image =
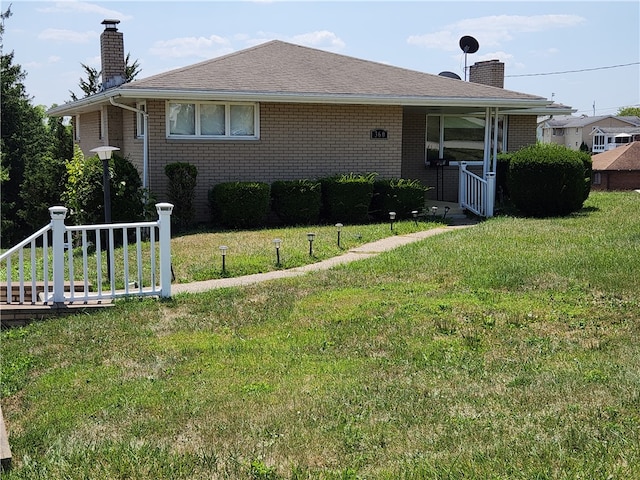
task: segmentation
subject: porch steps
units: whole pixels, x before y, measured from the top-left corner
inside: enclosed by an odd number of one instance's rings
[[[112,306],[114,305],[113,301],[109,299],[101,300],[81,301],[70,303],[55,303],[45,304],[41,302],[33,304],[8,304],[4,303],[0,304],[0,323],[2,328],[7,328],[24,326],[35,321],[43,320],[50,317],[74,314]]]
[[[20,301],[20,287],[19,283],[13,282],[11,286],[11,303],[17,303]],[[0,305],[8,302],[8,287],[6,282],[0,282]],[[31,303],[31,301],[33,290],[33,286],[31,282],[24,284],[24,301]],[[35,282],[36,298],[41,298],[45,287],[43,280]],[[84,285],[80,282],[74,282],[74,290],[76,293],[80,293],[84,292]],[[64,288],[65,292],[69,292],[71,290],[71,286],[69,282],[65,282],[65,286]],[[52,282],[49,282],[49,289],[52,289]],[[89,291],[91,291],[91,284],[89,284]]]

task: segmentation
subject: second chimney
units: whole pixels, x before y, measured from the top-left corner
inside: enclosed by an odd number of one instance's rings
[[[488,61],[478,62],[471,66],[469,70],[469,81],[471,82],[502,88],[504,88],[504,72],[505,64],[497,60],[490,60]]]
[[[123,34],[117,30],[117,25],[121,21],[105,19],[102,23],[106,27],[100,37],[101,53],[102,77],[102,90],[113,88],[125,83],[125,68],[124,45]]]

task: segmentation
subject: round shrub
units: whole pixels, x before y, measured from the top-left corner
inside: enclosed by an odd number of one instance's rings
[[[271,190],[272,208],[281,221],[288,225],[305,225],[318,223],[321,209],[321,183],[316,181],[304,180],[278,181],[274,182],[271,186]]]
[[[212,213],[213,222],[229,228],[255,228],[265,224],[269,212],[270,202],[270,185],[262,182],[226,182],[214,185],[208,192],[209,205]]]
[[[355,224],[360,223],[365,223],[369,221],[369,209],[373,193],[373,185],[376,174],[356,174],[352,173],[325,178],[321,180],[322,192],[322,200],[324,215],[328,221],[333,222],[351,223]]]
[[[388,213],[392,211],[396,213],[398,219],[407,218],[411,218],[411,212],[415,210],[422,211],[425,203],[425,193],[428,189],[419,180],[401,179],[381,179],[374,182],[373,196],[371,203],[370,212],[373,217],[379,220],[388,220]]]
[[[508,187],[511,199],[517,209],[527,215],[542,217],[549,216],[565,215],[580,209],[585,199],[585,166],[581,153],[556,144],[539,144],[526,147],[514,153],[511,158],[508,174]]]

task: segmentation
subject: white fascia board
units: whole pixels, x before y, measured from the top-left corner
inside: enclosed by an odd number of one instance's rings
[[[94,110],[96,110],[100,105],[109,103],[109,98],[118,96],[117,88],[103,92],[71,102],[51,108],[45,113],[49,116],[54,117],[67,116]]]
[[[547,109],[552,102],[542,98],[522,99],[440,97],[365,95],[330,95],[317,93],[301,94],[262,92],[247,92],[176,90],[169,90],[126,88],[116,88],[66,104],[55,107],[47,111],[48,116],[66,116],[93,110],[100,105],[109,103],[109,98],[176,100],[203,101],[231,101],[289,103],[348,104],[414,106],[491,108],[510,109],[511,113],[531,114],[550,113],[551,109]],[[565,113],[553,108],[553,113]]]
[[[120,96],[128,98],[175,100],[196,100],[240,101],[286,103],[358,104],[379,105],[426,106],[448,106],[518,108],[546,107],[552,103],[546,99],[511,99],[443,97],[401,96],[367,95],[330,95],[318,93],[298,94],[285,93],[257,92],[204,91],[182,90],[127,89],[120,89]]]

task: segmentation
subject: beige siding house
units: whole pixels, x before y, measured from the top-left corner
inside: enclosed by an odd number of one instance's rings
[[[540,121],[539,126],[541,133],[541,142],[546,143],[555,143],[577,151],[583,143],[591,153],[600,153],[615,148],[623,143],[632,142],[635,134],[640,140],[640,118],[633,116],[615,116],[611,115],[590,117],[585,115],[578,117],[563,115],[559,115]]]
[[[415,178],[434,188],[428,194],[443,201],[458,201],[459,162],[467,161],[481,177],[495,171],[495,155],[502,150],[513,150],[536,142],[537,116],[553,113],[571,113],[567,106],[561,111],[547,99],[490,85],[503,84],[491,72],[505,72],[492,61],[479,63],[470,69],[470,82],[386,65],[279,41],[275,41],[130,83],[123,83],[123,37],[115,21],[105,20],[101,41],[103,62],[118,64],[103,66],[103,92],[49,110],[51,116],[72,116],[77,143],[87,156],[93,148],[105,145],[115,146],[139,168],[144,184],[160,202],[166,200],[167,182],[164,166],[181,160],[198,166],[197,215],[200,220],[208,219],[207,192],[215,183],[238,180],[271,182],[282,179],[317,178],[337,173],[376,172],[383,178]]]

